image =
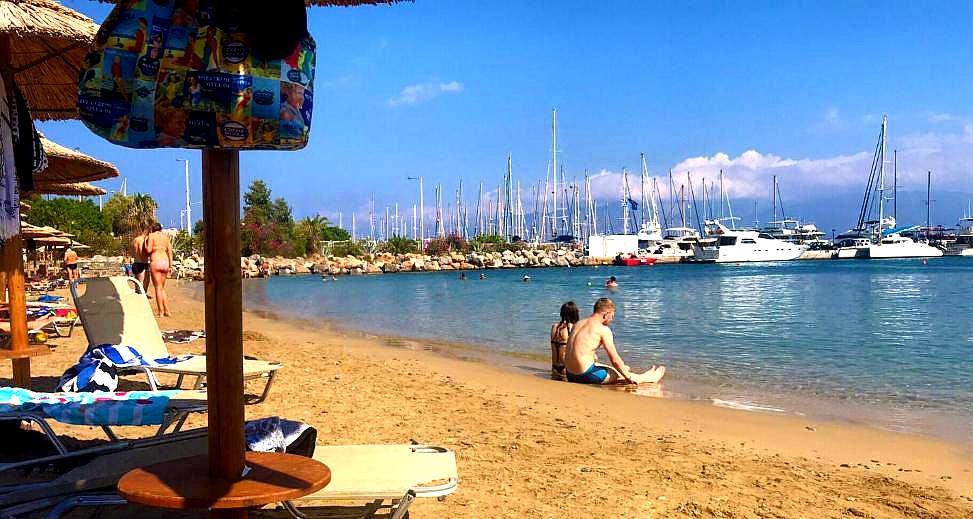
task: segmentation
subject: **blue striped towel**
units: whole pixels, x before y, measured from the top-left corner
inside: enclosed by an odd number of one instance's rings
[[[23,412],[39,413],[63,423],[78,425],[159,425],[163,423],[170,399],[183,391],[179,390],[116,392],[56,393],[39,393],[20,388],[4,387],[0,389],[0,413]]]
[[[192,356],[172,357],[150,360],[143,357],[136,348],[131,346],[105,344],[91,348],[80,357],[78,363],[67,370],[59,380],[57,388],[65,392],[114,391],[117,387],[117,369],[127,367],[172,365]]]

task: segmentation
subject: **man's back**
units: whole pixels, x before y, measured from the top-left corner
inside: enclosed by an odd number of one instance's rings
[[[565,358],[565,366],[568,371],[576,374],[580,374],[590,367],[596,360],[595,351],[602,345],[602,336],[606,330],[611,331],[602,324],[597,316],[591,316],[577,322],[574,326],[568,341],[567,352]]]
[[[65,253],[64,260],[66,264],[72,264],[77,263],[78,257],[76,253],[72,249],[68,249]]]
[[[139,262],[143,263],[147,262],[148,255],[145,253],[144,246],[145,236],[144,234],[140,234],[133,239],[132,244],[133,254],[135,262]]]

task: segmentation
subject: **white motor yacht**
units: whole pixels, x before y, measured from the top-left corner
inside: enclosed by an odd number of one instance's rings
[[[709,244],[701,244],[696,247],[695,254],[693,261],[722,263],[727,262],[744,262],[785,261],[796,260],[806,251],[808,247],[773,238],[766,234],[751,230],[732,230],[717,221],[710,221],[706,223],[709,230],[708,235],[716,238],[715,243]]]
[[[884,237],[878,242],[867,247],[867,257],[874,259],[897,258],[908,258],[939,257],[944,255],[942,250],[932,246],[925,242],[917,242],[898,233],[891,233]]]

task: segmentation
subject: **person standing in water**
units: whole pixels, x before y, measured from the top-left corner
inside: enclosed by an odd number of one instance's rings
[[[167,277],[171,270],[173,259],[173,253],[170,240],[162,231],[161,225],[157,222],[152,225],[151,230],[145,240],[144,250],[149,260],[149,271],[155,290],[156,301],[158,310],[158,316],[172,316],[168,303],[165,288]]]
[[[565,358],[568,340],[571,331],[575,323],[579,321],[579,310],[577,306],[572,300],[563,304],[560,309],[560,321],[552,325],[550,336],[552,360],[552,367],[551,378],[554,380],[566,381],[565,362]]]
[[[611,330],[608,326],[615,318],[615,305],[609,298],[600,298],[595,303],[592,315],[576,323],[569,336],[565,358],[566,375],[569,382],[588,384],[611,384],[625,381],[637,384],[659,382],[667,370],[662,366],[657,366],[641,374],[632,372],[617,352]],[[599,348],[603,348],[609,357],[612,366],[597,363],[596,352]]]

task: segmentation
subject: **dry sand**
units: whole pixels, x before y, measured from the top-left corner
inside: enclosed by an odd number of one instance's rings
[[[426,343],[339,331],[326,324],[290,321],[248,313],[245,318],[245,353],[285,363],[268,401],[246,407],[248,419],[276,415],[307,422],[319,429],[318,443],[346,444],[418,441],[447,446],[457,453],[461,488],[443,502],[428,500],[413,505],[413,517],[645,518],[678,517],[756,518],[773,517],[845,517],[906,518],[973,517],[973,457],[964,447],[933,439],[856,426],[719,408],[703,403],[637,397],[624,392],[574,385],[433,353]],[[34,360],[35,390],[51,390],[57,377],[84,350],[83,332],[69,339],[57,339],[57,353]],[[175,317],[159,319],[161,329],[202,329],[203,303],[192,298],[190,289],[171,286]],[[83,440],[100,436],[98,429],[58,425],[59,430]],[[176,353],[202,352],[204,343],[170,347]],[[0,383],[9,383],[9,362],[0,367]],[[189,426],[205,426],[205,416],[194,417]],[[114,516],[133,515],[133,509],[116,509]],[[138,379],[133,379],[122,388],[139,388]],[[131,428],[135,435],[148,433],[146,428]]]

